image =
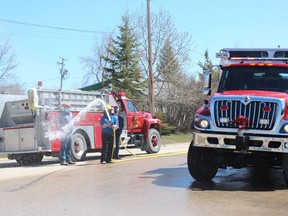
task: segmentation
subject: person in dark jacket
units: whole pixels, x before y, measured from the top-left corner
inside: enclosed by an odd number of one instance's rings
[[[119,114],[119,110],[117,106],[115,107],[114,108],[114,116],[116,121],[115,136],[116,134],[115,143],[115,147],[114,154],[113,158],[116,159],[121,159],[120,155],[119,157],[120,140],[120,136],[121,136],[124,125],[124,120],[123,116]]]
[[[106,111],[104,111],[103,115],[100,120],[100,124],[102,127],[102,143],[101,158],[100,160],[101,164],[111,163],[112,161],[112,157],[114,138],[114,128],[116,124],[116,122],[114,117],[112,114],[112,108],[110,105],[106,105],[106,109],[109,113],[110,119]]]
[[[63,104],[64,110],[59,113],[58,120],[58,127],[61,132],[61,136],[60,141],[61,145],[60,152],[60,157],[61,165],[75,164],[76,163],[72,161],[71,156],[71,146],[73,127],[74,127],[73,122],[73,116],[70,110],[71,108],[70,104]]]

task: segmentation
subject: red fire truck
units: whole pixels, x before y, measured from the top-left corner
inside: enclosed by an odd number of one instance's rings
[[[102,146],[100,119],[103,114],[106,103],[113,107],[118,106],[120,113],[124,118],[124,127],[121,139],[125,145],[138,147],[142,150],[148,153],[156,153],[161,149],[160,132],[160,120],[155,118],[149,113],[140,111],[134,102],[130,99],[126,97],[124,92],[113,93],[109,92],[92,92],[77,90],[68,90],[28,89],[28,98],[13,100],[13,98],[7,99],[2,108],[2,115],[0,121],[0,154],[7,154],[9,159],[16,159],[17,162],[24,165],[41,162],[44,156],[59,156],[60,149],[59,132],[56,130],[55,121],[61,109],[61,104],[70,103],[72,112],[74,117],[74,128],[72,142],[72,158],[77,161],[85,159],[87,153],[100,151]]]
[[[229,166],[236,168],[249,167],[247,166],[272,167],[277,166],[283,168],[283,176],[288,185],[288,71],[288,49],[241,49],[225,48],[215,56],[221,58],[220,66],[221,72],[217,93],[211,96],[196,113],[192,124],[196,131],[193,134],[193,140],[189,148],[188,155],[188,166],[191,176],[198,180],[210,180],[214,178],[219,168],[225,168]],[[208,72],[205,77],[205,93],[209,95],[211,90],[211,73]]]

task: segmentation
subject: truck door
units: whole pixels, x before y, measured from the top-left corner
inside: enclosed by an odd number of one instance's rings
[[[144,123],[144,117],[142,113],[143,112],[140,112],[136,105],[130,100],[125,100],[127,111],[127,130],[136,131],[134,130],[139,131],[141,130]]]

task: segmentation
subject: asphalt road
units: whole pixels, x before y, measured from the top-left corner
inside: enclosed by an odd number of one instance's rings
[[[164,146],[158,155],[149,155],[135,151],[136,156],[122,152],[123,159],[112,164],[101,165],[97,154],[89,157],[87,161],[80,162],[75,165],[66,167],[60,166],[57,159],[47,158],[40,166],[30,167],[19,167],[15,162],[0,161],[0,209],[1,215],[27,215],[31,216],[38,215],[120,215],[146,215],[193,215],[200,216],[213,215],[217,216],[268,215],[287,215],[288,207],[288,191],[283,179],[281,169],[265,170],[243,169],[239,170],[229,169],[219,171],[213,181],[204,183],[196,182],[189,174],[186,161],[188,144]]]

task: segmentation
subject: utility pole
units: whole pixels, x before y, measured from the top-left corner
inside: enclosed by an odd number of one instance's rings
[[[63,86],[63,81],[65,77],[68,73],[68,70],[64,68],[65,64],[64,65],[64,61],[68,61],[66,59],[59,57],[61,58],[61,62],[57,62],[57,64],[61,65],[60,68],[60,77],[61,75],[60,87],[59,91],[61,91]]]
[[[60,74],[61,78],[59,91],[58,92],[59,96],[58,101],[58,107],[60,111],[61,108],[61,92],[63,85],[63,80],[64,80],[66,75],[68,74],[68,70],[64,68],[65,64],[64,65],[64,61],[68,61],[65,59],[60,57],[61,61],[62,62],[58,62],[56,63],[60,65]]]
[[[149,87],[150,105],[150,112],[154,117],[154,81],[152,67],[152,51],[151,34],[151,24],[150,7],[150,0],[147,0],[147,20],[148,38],[148,59],[149,81]]]

